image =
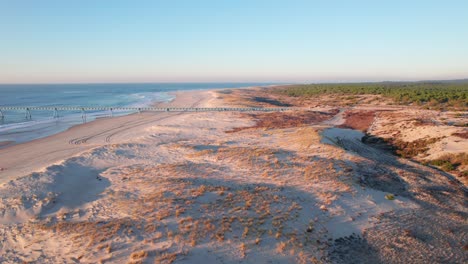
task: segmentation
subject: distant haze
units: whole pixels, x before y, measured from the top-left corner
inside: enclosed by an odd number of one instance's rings
[[[341,82],[396,80],[459,79],[468,77],[468,1],[418,1],[377,1],[373,0],[337,1],[290,0],[282,1],[238,0],[234,1],[204,0],[159,1],[155,0],[129,1],[52,1],[0,0],[0,83],[85,83],[118,82]]]

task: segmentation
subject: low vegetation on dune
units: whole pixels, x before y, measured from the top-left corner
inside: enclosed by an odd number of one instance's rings
[[[384,139],[377,137],[366,135],[362,140],[364,143],[372,145],[376,147],[390,151],[394,154],[401,157],[411,159],[420,156],[424,157],[428,155],[427,153],[430,149],[432,144],[439,142],[443,137],[429,138],[424,138],[408,142],[401,140]],[[468,153],[463,152],[461,153],[448,153],[443,155],[436,159],[428,161],[424,161],[423,163],[435,166],[447,172],[450,172],[465,178],[468,177]]]
[[[468,139],[468,131],[466,131],[462,132],[454,133],[451,135],[456,136],[463,139]],[[467,127],[468,125],[468,124],[466,125]]]
[[[326,105],[344,110],[342,116],[343,122],[336,127],[359,130],[367,134],[361,141],[367,144],[392,153],[403,158],[412,159],[435,166],[458,177],[464,183],[468,176],[466,153],[459,153],[468,138],[466,113],[468,109],[468,80],[453,81],[392,82],[369,83],[313,84],[291,85],[279,86],[271,90],[278,100],[303,102],[307,104]],[[395,103],[401,107],[389,108],[378,108]],[[442,151],[445,155],[434,160],[438,151]],[[413,106],[408,108],[400,106]]]
[[[296,97],[313,97],[318,95],[327,94],[366,95],[364,94],[380,95],[391,98],[398,104],[418,104],[430,107],[443,107],[468,108],[468,81],[452,82],[437,82],[393,82],[371,83],[353,83],[331,84],[311,84],[283,86],[275,90],[279,94]]]
[[[368,134],[362,138],[362,142],[380,149],[389,151],[395,155],[405,158],[411,159],[420,156],[427,156],[427,151],[429,151],[432,144],[436,143],[443,138],[438,137],[434,138],[423,138],[415,140],[410,142],[399,139],[391,139],[378,137]]]
[[[247,129],[277,129],[297,127],[320,123],[330,118],[338,112],[338,109],[330,112],[320,112],[316,111],[314,112],[310,111],[302,112],[278,112],[270,113],[248,114],[249,117],[256,121],[256,123],[254,126],[246,127],[239,127],[227,132],[236,132],[241,131]]]
[[[433,144],[441,140],[443,138],[439,137],[434,137],[436,138],[424,138],[415,140],[410,142],[397,139],[398,140],[390,140],[391,145],[392,145],[396,148],[395,153],[400,156],[404,158],[411,158],[415,157],[419,155],[424,155],[430,148],[431,144]]]
[[[445,171],[449,171],[448,172],[456,170],[458,167],[462,167],[467,168],[468,166],[468,153],[460,153],[456,154],[446,154],[442,156],[435,160],[428,162],[432,165],[439,167]],[[463,170],[465,171],[461,171],[462,176],[464,177],[468,177],[468,170]]]
[[[368,130],[374,120],[375,116],[375,111],[348,111],[344,114],[345,119],[344,123],[338,126],[339,127],[359,130],[365,132]]]

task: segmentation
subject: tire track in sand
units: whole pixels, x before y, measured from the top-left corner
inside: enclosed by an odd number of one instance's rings
[[[100,132],[96,134],[93,134],[69,140],[69,144],[79,145],[82,144],[86,144],[89,140],[100,136],[104,136],[106,133],[112,133],[106,136],[105,141],[106,143],[110,143],[112,137],[121,132],[143,125],[153,122],[164,120],[175,116],[183,114],[183,112],[179,112],[181,113],[176,113],[172,115],[161,117],[154,119],[155,116],[151,116],[143,119],[130,121],[124,123],[117,127],[111,128]],[[189,107],[195,107],[204,99],[200,98]]]
[[[116,131],[106,137],[105,141],[107,142],[105,143],[110,143],[112,137],[119,133],[137,127],[141,125],[144,125],[150,122],[146,122],[147,123],[141,124],[137,124],[133,126],[124,128],[118,131]],[[169,116],[163,117],[159,119],[152,121],[151,122],[159,121],[163,120],[183,114],[183,112],[179,112]],[[190,108],[197,107],[203,99],[202,97],[195,102],[190,105]]]

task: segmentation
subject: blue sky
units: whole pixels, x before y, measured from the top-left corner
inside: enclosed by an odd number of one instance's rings
[[[447,79],[468,77],[468,1],[395,0],[391,1],[359,0],[348,1],[330,0],[324,1],[305,0],[271,1],[241,0],[214,0],[120,1],[112,0],[50,1],[0,0],[0,83],[135,82],[166,82],[217,81],[302,82]]]

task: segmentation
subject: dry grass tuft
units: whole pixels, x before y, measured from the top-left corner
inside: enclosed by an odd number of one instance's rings
[[[279,253],[283,253],[285,250],[287,245],[286,242],[281,242],[277,244],[276,248],[276,252]]]
[[[168,264],[172,263],[177,259],[178,253],[172,253],[166,252],[164,253],[163,253],[159,256],[156,258],[155,263],[160,264]]]
[[[139,252],[135,252],[131,253],[130,258],[131,261],[135,261],[139,260],[139,261],[143,260],[148,256],[148,252],[144,251],[137,251]]]
[[[241,243],[239,247],[240,253],[241,254],[241,258],[245,258],[246,256],[246,254],[247,248],[245,243]]]

